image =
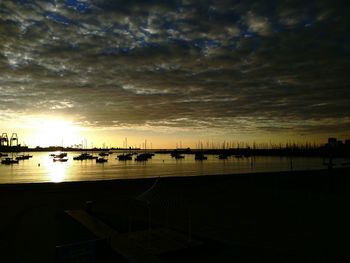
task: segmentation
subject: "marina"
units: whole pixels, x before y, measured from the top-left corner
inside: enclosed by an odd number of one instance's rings
[[[177,158],[168,153],[128,155],[128,158],[124,158],[122,152],[111,154],[107,156],[97,158],[91,155],[82,154],[81,152],[56,153],[42,152],[30,152],[33,157],[28,160],[13,160],[18,162],[11,165],[0,165],[0,183],[30,183],[53,182],[86,181],[120,179],[160,177],[179,176],[197,176],[204,175],[248,173],[299,170],[326,169],[327,167],[324,163],[324,159],[320,157],[297,157],[255,156],[248,157],[240,156],[226,156],[223,160],[217,155],[206,155],[206,160],[196,160],[194,154],[181,154],[182,158]],[[344,158],[334,159],[334,166],[341,166],[349,161]],[[8,157],[2,157],[6,161]],[[90,157],[85,159],[86,155]]]

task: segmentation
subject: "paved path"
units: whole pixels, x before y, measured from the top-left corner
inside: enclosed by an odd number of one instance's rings
[[[107,237],[110,238],[111,244],[112,249],[132,263],[159,263],[163,262],[161,259],[143,249],[143,248],[138,246],[131,240],[122,235],[106,224],[82,210],[74,210],[72,211],[66,211],[66,213],[86,227],[99,238],[103,238]]]

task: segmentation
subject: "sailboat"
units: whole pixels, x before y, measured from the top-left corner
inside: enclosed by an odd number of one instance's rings
[[[120,160],[121,161],[133,160],[132,159],[132,153],[125,153],[127,152],[123,153],[119,155],[118,155],[116,159]],[[125,140],[123,143],[124,144],[123,147],[125,147],[126,150],[128,148],[127,139],[126,137]]]
[[[33,156],[28,154],[24,154],[22,155],[18,155],[16,158],[16,160],[27,160],[33,157]]]
[[[195,160],[207,160],[207,157],[201,152],[197,152],[195,155]]]
[[[96,163],[103,163],[108,162],[108,159],[106,159],[102,157],[101,158],[97,158],[96,161]]]
[[[1,164],[9,165],[14,164],[18,164],[19,162],[18,160],[8,157],[5,158],[1,160]]]
[[[135,161],[147,161],[148,159],[152,159],[152,157],[156,154],[148,152],[147,151],[147,140],[145,140],[144,147],[144,153],[141,153],[136,156]]]
[[[53,159],[54,162],[67,162],[68,160],[67,153],[65,152],[61,152],[54,154]]]
[[[203,147],[202,142],[199,142],[198,147],[199,149],[200,147],[200,151],[195,153],[195,160],[207,160],[207,156],[204,155],[203,151]]]

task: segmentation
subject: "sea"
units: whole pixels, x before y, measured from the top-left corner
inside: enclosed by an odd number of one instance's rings
[[[144,162],[135,161],[133,155],[133,159],[128,161],[120,161],[116,158],[119,153],[114,153],[105,157],[109,161],[104,163],[98,163],[94,160],[73,160],[73,156],[78,156],[80,152],[68,152],[68,162],[54,162],[52,157],[49,152],[29,152],[33,157],[27,160],[20,160],[18,164],[14,164],[10,165],[0,164],[0,184],[19,183],[32,183],[53,182],[55,183],[73,181],[86,181],[139,178],[179,176],[200,176],[204,175],[235,174],[279,171],[327,169],[322,158],[316,157],[293,157],[259,156],[251,157],[231,156],[224,160],[219,159],[217,155],[207,155],[208,160],[196,161],[193,154],[184,154],[185,159],[178,159],[172,158],[170,154],[155,154],[152,158]]]

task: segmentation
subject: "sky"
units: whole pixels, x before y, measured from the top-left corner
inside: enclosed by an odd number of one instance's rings
[[[84,144],[90,146],[124,146],[127,137],[129,146],[140,146],[146,139],[154,148],[193,147],[200,141],[205,143],[226,141],[239,142],[325,142],[328,137],[350,138],[350,58],[350,36],[349,1],[320,0],[310,1],[288,1],[168,0],[67,0],[58,1],[20,0],[16,1],[2,0],[0,7],[0,133],[18,133],[19,143],[35,146]]]

